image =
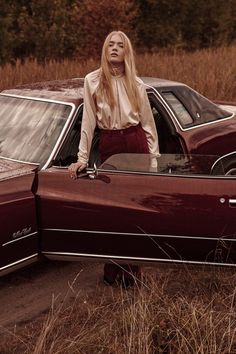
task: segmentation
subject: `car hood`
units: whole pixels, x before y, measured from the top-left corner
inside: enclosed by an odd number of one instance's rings
[[[15,161],[1,157],[0,158],[0,181],[3,180],[11,178],[29,174],[31,173],[37,169],[38,165],[34,164]]]

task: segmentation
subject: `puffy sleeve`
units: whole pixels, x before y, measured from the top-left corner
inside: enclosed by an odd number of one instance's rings
[[[160,157],[158,136],[151,108],[147,94],[146,89],[144,84],[143,83],[138,87],[140,87],[141,105],[140,118],[140,122],[144,131],[146,135],[150,154],[151,154],[154,159],[153,164],[156,159],[159,155]]]
[[[94,98],[88,77],[86,75],[84,85],[84,104],[82,121],[81,130],[81,136],[79,145],[78,160],[79,161],[85,164],[87,164],[88,163],[91,146],[95,128],[96,126],[96,106]]]

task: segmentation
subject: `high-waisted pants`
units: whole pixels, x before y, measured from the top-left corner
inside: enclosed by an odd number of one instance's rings
[[[100,140],[99,145],[99,150],[101,162],[102,163],[112,155],[122,153],[149,153],[148,145],[145,133],[140,124],[128,128],[119,130],[101,130]],[[108,282],[112,284],[118,276],[130,279],[136,278],[140,278],[141,271],[140,267],[136,265],[107,263],[104,267],[104,279],[108,280]]]

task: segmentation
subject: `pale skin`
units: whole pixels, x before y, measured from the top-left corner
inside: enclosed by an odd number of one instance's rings
[[[108,45],[107,52],[108,56],[108,60],[111,65],[112,69],[114,72],[114,74],[119,74],[124,72],[124,55],[125,57],[124,48],[124,44],[122,39],[120,35],[118,34],[114,34],[111,38]],[[77,178],[79,173],[84,170],[87,166],[87,165],[79,161],[71,164],[68,168],[70,175],[72,179],[76,179]]]

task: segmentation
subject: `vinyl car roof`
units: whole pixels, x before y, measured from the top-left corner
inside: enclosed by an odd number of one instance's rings
[[[143,82],[147,85],[156,88],[170,87],[174,87],[179,86],[177,87],[186,86],[185,84],[178,82],[165,79],[150,77],[142,77]]]
[[[22,96],[30,97],[35,98],[40,98],[48,100],[52,100],[66,102],[78,104],[82,103],[83,99],[83,89],[84,79],[80,78],[74,78],[76,79],[57,80],[40,82],[18,86],[13,89],[4,90],[2,93],[6,94]]]
[[[79,104],[83,102],[83,90],[84,78],[75,78],[71,79],[59,80],[39,82],[30,84],[20,85],[13,89],[4,90],[2,93],[7,94],[37,98],[47,99],[72,103]],[[158,88],[164,87],[168,87],[185,86],[185,85],[177,82],[151,77],[142,77],[142,79],[146,85]]]

